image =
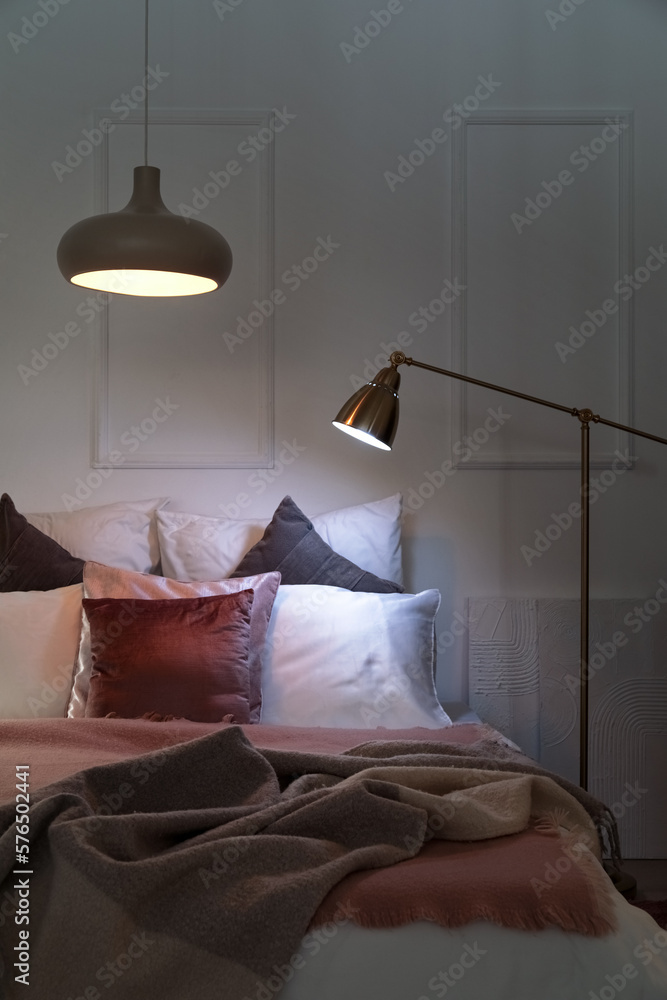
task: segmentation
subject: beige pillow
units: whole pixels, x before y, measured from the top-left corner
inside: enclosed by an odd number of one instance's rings
[[[81,624],[82,584],[77,584],[47,591],[27,591],[0,594],[0,718],[61,717],[65,715],[72,685],[72,671],[76,660]]]

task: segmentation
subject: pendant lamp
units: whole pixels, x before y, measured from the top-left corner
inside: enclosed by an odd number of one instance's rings
[[[165,206],[160,193],[160,169],[148,165],[147,149],[148,131],[148,94],[146,90],[144,124],[144,165],[134,168],[134,189],[129,203],[120,211],[94,216],[76,223],[63,235],[57,250],[58,265],[63,276],[73,284],[106,292],[153,297],[192,295],[213,291],[226,283],[232,268],[232,253],[228,243],[215,229],[201,222],[174,214]],[[148,0],[145,4],[145,71],[148,75]]]

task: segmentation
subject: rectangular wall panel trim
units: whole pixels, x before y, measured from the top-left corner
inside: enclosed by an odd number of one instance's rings
[[[257,305],[269,300],[274,286],[273,218],[274,139],[261,143],[258,151],[244,144],[249,137],[271,135],[271,113],[264,110],[239,111],[150,109],[149,163],[161,168],[162,198],[172,212],[202,221],[221,232],[232,248],[234,262],[231,277],[221,289],[206,295],[155,299],[110,294],[108,306],[100,311],[94,334],[92,465],[97,468],[267,468],[273,465],[273,314],[257,313]],[[113,125],[96,151],[96,211],[103,212],[123,208],[131,194],[133,167],[143,163],[143,118],[138,112],[121,119],[107,111],[96,111],[95,123],[106,117]]]
[[[633,422],[633,380],[632,321],[635,290],[625,280],[651,250],[640,247],[634,260],[632,240],[632,112],[625,110],[570,111],[494,110],[470,114],[453,136],[452,273],[467,289],[453,304],[452,366],[456,371],[570,407],[589,408],[604,417],[630,426]],[[545,408],[456,382],[452,391],[451,447],[471,436],[478,445],[457,462],[459,468],[576,468],[579,464],[579,422]],[[632,439],[626,433],[594,425],[591,432],[592,467],[608,467],[618,451],[632,453]],[[498,432],[484,433],[486,409],[500,404],[512,417]]]

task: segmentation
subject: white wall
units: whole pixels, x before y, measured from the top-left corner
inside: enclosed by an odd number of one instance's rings
[[[391,455],[363,448],[333,430],[329,422],[369,360],[406,325],[409,315],[439,291],[444,278],[454,279],[451,245],[452,136],[393,194],[382,175],[440,123],[445,110],[474,91],[480,75],[502,82],[485,109],[629,109],[634,111],[634,236],[636,265],[665,237],[665,121],[667,9],[658,0],[585,0],[551,28],[544,3],[533,0],[406,0],[385,30],[348,62],[341,48],[381,5],[349,0],[244,0],[219,15],[209,0],[163,0],[152,5],[151,60],[170,73],[152,99],[156,108],[287,109],[298,116],[280,136],[275,149],[275,279],[309,253],[317,237],[331,235],[341,248],[279,309],[275,318],[275,442],[296,439],[306,450],[263,494],[248,488],[248,469],[117,469],[88,502],[170,494],[175,508],[215,513],[242,491],[253,496],[246,514],[268,515],[287,491],[308,514],[416,488],[448,456],[451,385],[439,376],[404,368],[401,428]],[[94,109],[105,108],[142,78],[143,12],[140,0],[69,0],[25,45],[9,40],[42,10],[36,0],[4,0],[0,10],[1,82],[0,277],[0,425],[1,485],[23,510],[56,509],[91,468],[91,390],[92,324],[26,385],[17,368],[71,319],[83,295],[64,282],[54,262],[58,240],[67,227],[95,210],[93,156],[59,182],[51,165],[94,124]],[[578,594],[578,539],[575,528],[528,568],[519,549],[577,496],[576,470],[461,470],[405,524],[406,571],[411,589],[439,586],[444,597],[438,628],[445,633],[467,596],[574,597]],[[597,596],[651,596],[667,568],[661,517],[667,472],[667,449],[641,442],[636,445],[638,464],[593,507],[592,592]],[[667,435],[665,396],[665,276],[659,273],[634,298],[635,425]],[[525,350],[511,359],[509,385],[548,397],[559,358],[537,364]],[[442,366],[451,362],[452,316],[449,309],[410,347],[416,358]],[[468,694],[463,641],[440,653],[439,688],[451,699]],[[481,357],[498,331],[469,329]],[[558,416],[553,426],[568,444],[578,432],[572,420]],[[470,374],[492,381],[498,376],[491,361]],[[235,319],[226,315],[225,289],[217,297],[222,323]],[[583,281],[590,262],[580,261],[577,274]]]

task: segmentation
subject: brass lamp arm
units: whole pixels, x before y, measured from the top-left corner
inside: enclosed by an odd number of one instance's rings
[[[588,667],[589,647],[589,523],[590,465],[589,432],[591,422],[606,425],[651,440],[667,445],[667,439],[602,417],[588,408],[569,407],[456,372],[438,367],[407,357],[402,351],[392,352],[389,361],[395,371],[401,363],[421,368],[521,399],[568,413],[579,418],[581,426],[581,544],[580,591],[581,595],[580,610],[580,785],[586,790],[588,786],[588,689],[589,671]]]
[[[403,352],[397,351],[391,354],[389,358],[390,364],[395,368],[402,364],[413,366],[428,370],[489,389],[565,412],[578,417],[582,423],[594,422],[608,426],[667,445],[667,439],[602,417],[587,408],[569,407],[485,381],[474,378],[470,376],[421,362],[406,356]]]

